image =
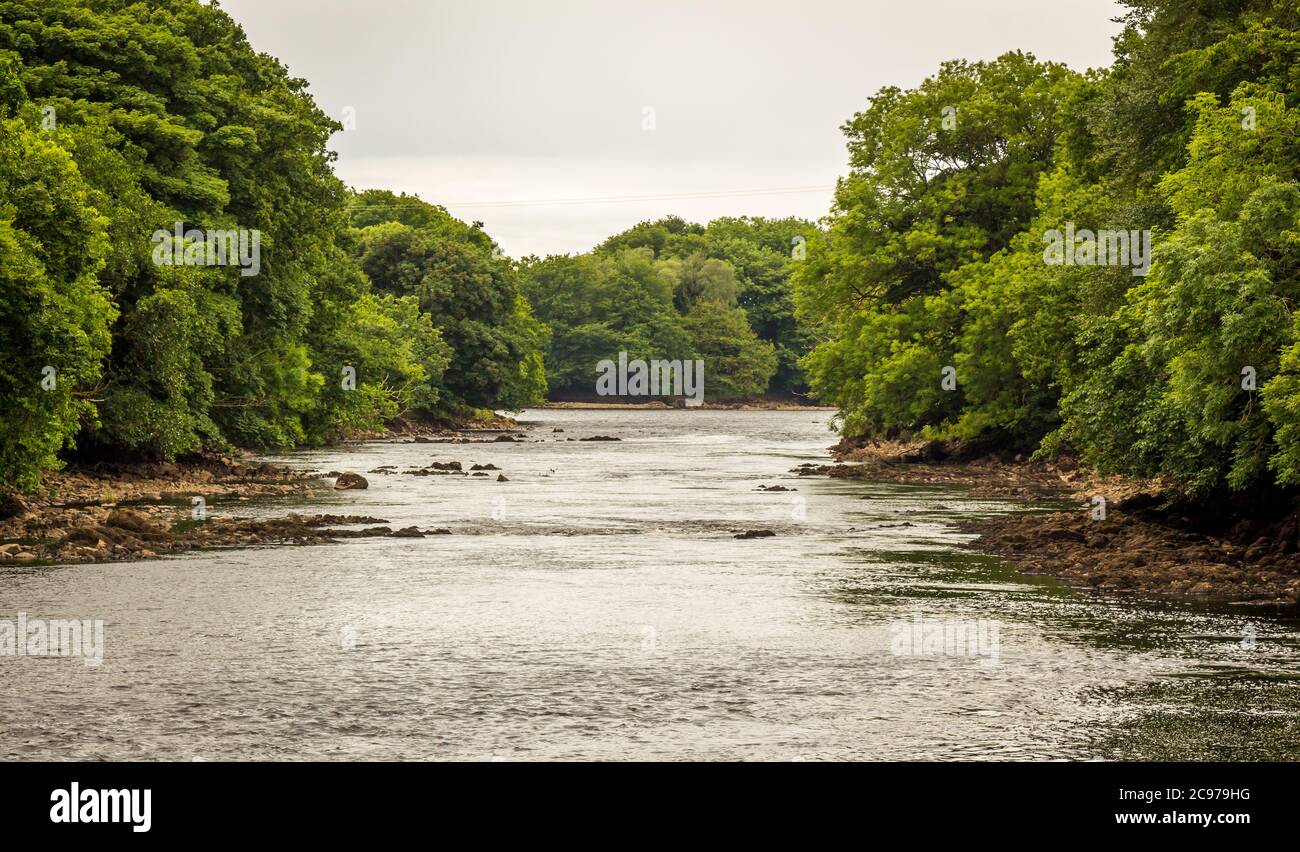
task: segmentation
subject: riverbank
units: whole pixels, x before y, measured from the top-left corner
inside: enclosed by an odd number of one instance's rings
[[[309,479],[306,494],[211,505],[210,517],[347,514],[376,522],[316,526],[349,534],[318,544],[268,543],[86,564],[0,564],[0,618],[104,620],[104,664],[92,672],[75,659],[0,658],[0,714],[8,756],[58,760],[203,759],[217,760],[548,759],[744,760],[747,755],[781,760],[1203,758],[1284,759],[1297,742],[1294,678],[1299,621],[1256,609],[1175,605],[1065,593],[1059,583],[1021,577],[999,559],[956,552],[954,521],[1017,508],[1007,502],[970,499],[958,488],[903,488],[789,475],[800,462],[829,462],[829,414],[822,412],[527,411],[519,416],[527,441],[424,445],[401,438],[317,448],[258,459],[312,474],[353,471],[369,479],[367,490],[333,490],[330,476]],[[996,628],[996,655],[897,647],[899,630]],[[409,527],[449,529],[451,534],[408,539],[396,534]],[[934,696],[961,691],[937,713]],[[174,517],[189,524],[189,505],[181,504]],[[625,718],[641,727],[629,740]],[[622,442],[579,440],[602,434]]]
[[[350,472],[311,473],[247,460],[248,456],[205,454],[170,463],[116,462],[71,463],[66,469],[44,474],[38,496],[0,493],[0,563],[74,563],[144,559],[199,549],[274,544],[314,544],[345,538],[386,536],[411,537],[443,533],[443,529],[389,528],[385,519],[363,516],[289,513],[279,517],[252,519],[235,515],[242,503],[279,498],[305,499],[315,494],[350,487],[368,487],[363,476]],[[466,443],[520,440],[520,425],[512,418],[498,415],[422,422],[397,419],[381,432],[351,437],[345,444],[376,440],[399,440],[411,443]]]
[[[964,546],[1008,560],[1026,573],[1053,575],[1082,590],[1121,594],[1143,594],[1291,606],[1300,602],[1300,515],[1276,506],[1260,511],[1247,511],[1241,506],[1198,507],[1180,500],[1162,482],[1092,475],[1071,460],[1033,461],[1010,454],[965,457],[952,454],[945,445],[929,442],[843,442],[833,449],[834,465],[804,465],[794,470],[801,476],[820,475],[913,485],[965,487],[974,496],[1078,504],[1068,512],[1047,510],[1007,514],[959,524],[960,530],[980,536]]]
[[[867,444],[843,442],[832,449],[833,464],[805,464],[791,471],[799,475],[961,488],[976,497],[1041,502],[1043,510],[1005,514],[959,524],[960,530],[979,536],[964,546],[1008,560],[1027,573],[1053,575],[1082,590],[1120,594],[1142,594],[1290,605],[1300,602],[1300,517],[1271,508],[1248,512],[1239,507],[1197,508],[1173,501],[1159,482],[1093,476],[1069,459],[1034,462],[1014,455],[961,456],[935,443],[880,442]],[[231,456],[209,455],[172,464],[100,462],[46,474],[40,498],[6,495],[0,503],[0,562],[84,562],[141,559],[205,548],[279,544],[311,544],[351,537],[413,537],[440,533],[441,529],[393,528],[385,518],[292,513],[272,518],[241,518],[240,505],[263,499],[288,498],[299,501],[340,488],[339,474],[365,478],[347,471],[305,472]],[[500,417],[448,424],[399,423],[376,437],[403,443],[489,444],[528,440],[518,421]],[[365,470],[370,475],[455,473],[510,481],[495,466],[461,470],[435,463],[433,469]],[[609,436],[575,437],[552,440],[615,440]],[[579,402],[554,406],[580,409]]]
[[[213,455],[175,463],[98,463],[45,474],[41,497],[6,496],[0,527],[0,562],[54,561],[70,563],[148,558],[200,548],[286,542],[320,541],[357,532],[330,528],[336,525],[379,523],[382,519],[297,515],[261,520],[211,514],[215,506],[228,507],[259,499],[301,496],[330,487],[319,479],[280,467]]]
[[[728,402],[703,402],[697,405],[673,404],[663,401],[653,401],[638,403],[615,402],[573,401],[557,401],[544,403],[542,409],[571,410],[733,410],[754,411],[761,410],[784,411],[837,411],[834,407],[811,405],[792,400],[777,400],[761,398]]]

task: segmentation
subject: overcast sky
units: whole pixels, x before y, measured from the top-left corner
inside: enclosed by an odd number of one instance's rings
[[[833,182],[847,167],[841,127],[882,85],[915,86],[946,58],[987,59],[1017,48],[1082,69],[1107,65],[1120,7],[1109,0],[798,0],[657,0],[640,4],[622,0],[224,0],[219,4],[243,25],[254,47],[280,58],[294,75],[306,78],[321,109],[341,120],[347,107],[355,111],[355,129],[334,135],[338,175],[353,187],[412,192],[468,221],[479,219],[508,255],[581,252],[634,223],[672,213],[701,222],[724,215],[801,216],[816,220],[828,211]],[[582,203],[525,203],[575,199]]]

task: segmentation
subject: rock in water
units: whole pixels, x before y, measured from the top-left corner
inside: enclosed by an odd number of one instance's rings
[[[416,527],[412,525],[411,527],[403,528],[392,533],[393,537],[408,538],[423,537],[425,534]]]
[[[352,472],[343,472],[337,478],[334,487],[339,490],[350,489],[364,489],[368,488],[368,480],[359,474]]]

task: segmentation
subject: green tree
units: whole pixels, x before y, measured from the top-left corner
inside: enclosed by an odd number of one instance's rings
[[[756,336],[773,344],[778,358],[778,368],[766,392],[777,394],[802,393],[808,388],[798,361],[811,349],[812,338],[795,320],[792,272],[806,257],[808,244],[819,231],[813,224],[796,218],[724,217],[703,226],[672,216],[651,222],[644,222],[606,240],[596,251],[610,253],[631,248],[649,249],[676,281],[674,305],[684,314],[702,296],[743,306]]]
[[[698,250],[682,258],[670,258],[659,262],[665,273],[675,281],[674,302],[679,311],[686,313],[696,304],[702,301],[715,301],[730,305],[735,305],[739,288],[734,269],[727,262],[713,258],[707,258]]]
[[[575,256],[556,256],[526,260],[521,269],[525,290],[539,318],[551,330],[546,360],[549,393],[587,395],[594,393],[597,363],[606,359],[616,359],[619,352],[627,352],[630,359],[680,359],[693,357],[692,343],[672,302],[677,280],[660,264],[656,263],[649,248],[637,248]]]
[[[371,192],[353,206],[353,216],[362,222],[380,220],[361,229],[354,251],[360,267],[378,291],[397,296],[416,296],[421,309],[432,317],[451,353],[444,380],[443,404],[453,409],[520,408],[539,401],[545,384],[541,356],[546,344],[545,331],[532,315],[527,299],[521,299],[516,273],[505,259],[494,256],[492,241],[477,227],[457,222],[430,204],[418,209],[410,197],[400,198],[388,193]],[[399,217],[418,224],[405,224]]]
[[[991,62],[949,62],[914,90],[882,89],[867,108],[846,124],[851,172],[839,184],[828,233],[815,236],[795,274],[797,315],[821,341],[803,361],[815,394],[839,406],[844,430],[850,434],[971,433],[1008,423],[1017,400],[1004,400],[989,408],[998,385],[1015,371],[996,354],[1006,327],[987,320],[968,324],[970,312],[985,317],[1010,303],[983,293],[989,259],[1008,249],[1034,216],[1037,187],[1068,124],[1060,109],[1084,81],[1064,67],[1011,52]],[[959,368],[956,390],[941,385],[945,367],[956,368],[959,357],[970,381],[971,399]],[[986,408],[958,425],[964,407],[971,402]]]
[[[313,393],[323,379],[314,373],[307,339],[313,312],[324,298],[317,288],[343,217],[344,187],[332,174],[326,142],[339,125],[321,113],[306,93],[306,82],[291,77],[281,63],[252,49],[240,28],[221,9],[191,0],[160,0],[148,7],[125,0],[16,0],[0,4],[0,50],[17,57],[19,77],[33,103],[55,110],[57,138],[81,168],[112,234],[101,280],[121,309],[98,403],[103,425],[87,437],[95,442],[133,447],[164,456],[225,442],[287,446],[305,439],[303,419],[314,407]],[[167,268],[151,262],[151,233],[172,230],[178,221],[184,228],[257,230],[261,236],[261,273],[245,277],[235,267]],[[162,327],[175,335],[163,341]]]
[[[109,328],[116,315],[97,277],[105,259],[107,222],[91,204],[91,193],[70,155],[39,129],[39,116],[29,108],[22,110],[31,122],[7,116],[8,106],[0,106],[0,401],[0,480],[27,490],[37,487],[41,469],[58,466],[57,453],[71,442],[84,421],[94,420],[94,408],[89,398],[101,379],[101,361],[110,346]],[[7,97],[17,102],[21,96],[0,60],[0,81],[9,80]]]
[[[685,327],[690,336],[698,358],[704,361],[705,392],[708,399],[730,399],[757,396],[765,391],[777,365],[774,347],[770,342],[758,339],[751,328],[744,310],[714,300],[703,300],[696,303],[685,319]]]

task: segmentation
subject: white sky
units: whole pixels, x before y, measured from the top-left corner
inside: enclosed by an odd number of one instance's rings
[[[914,86],[948,58],[987,59],[1016,48],[1081,69],[1107,65],[1121,7],[1111,0],[802,0],[794,3],[769,0],[547,0],[224,0],[219,4],[243,25],[254,47],[280,58],[295,76],[306,78],[321,109],[341,120],[346,106],[355,109],[356,129],[334,135],[338,175],[352,187],[412,192],[468,221],[479,220],[509,255],[580,252],[636,222],[674,213],[701,223],[723,215],[801,216],[816,220],[828,211],[834,179],[847,169],[841,126],[883,85]],[[520,201],[702,194],[809,187],[815,191],[723,197],[519,205]],[[655,130],[642,130],[645,108],[653,108]]]

